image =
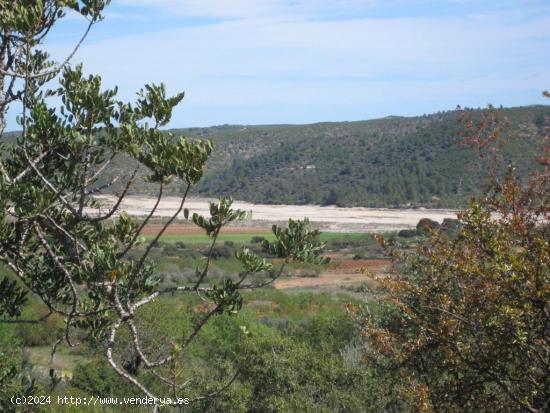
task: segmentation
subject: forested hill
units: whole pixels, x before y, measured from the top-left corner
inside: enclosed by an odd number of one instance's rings
[[[236,199],[264,203],[319,204],[323,205],[384,207],[415,206],[451,207],[467,203],[469,197],[483,187],[484,177],[480,170],[479,159],[475,152],[459,145],[458,131],[464,128],[456,111],[415,117],[390,117],[369,121],[326,123],[303,125],[227,126],[179,130],[175,131],[192,137],[213,139],[215,147],[205,178],[194,193],[204,196],[232,195]],[[501,114],[509,119],[509,142],[502,151],[506,161],[513,160],[522,174],[532,167],[532,159],[540,145],[543,126],[550,116],[550,106],[530,106],[502,110]]]
[[[235,199],[264,203],[314,204],[346,206],[397,207],[412,206],[453,207],[466,204],[471,196],[481,190],[486,179],[481,172],[479,158],[474,151],[459,145],[458,131],[465,129],[456,111],[414,117],[391,117],[367,121],[321,123],[305,125],[275,125],[253,126],[233,125],[171,130],[177,135],[211,139],[216,146],[208,164],[204,179],[193,191],[193,195],[211,197],[230,195]],[[550,124],[550,106],[529,106],[501,110],[501,115],[509,119],[508,142],[503,151],[505,163],[513,160],[521,174],[525,175],[533,166],[533,158],[540,146],[544,126]],[[100,184],[110,181],[111,176],[128,174],[133,168],[128,158],[118,157]],[[133,186],[132,193],[156,194],[156,189],[139,179]],[[13,141],[17,134],[9,134],[2,140]],[[173,185],[167,192],[179,190],[180,185]],[[121,190],[115,185],[110,190]],[[474,114],[479,115],[482,111],[476,110]]]

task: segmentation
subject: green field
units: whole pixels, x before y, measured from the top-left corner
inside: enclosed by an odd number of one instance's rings
[[[254,237],[263,237],[270,241],[274,240],[273,233],[265,231],[267,232],[247,233],[236,233],[220,234],[217,241],[229,241],[247,243]],[[200,234],[180,234],[182,235],[169,234],[161,237],[161,241],[167,242],[205,243],[210,242],[211,238],[206,235]],[[370,237],[370,234],[360,233],[338,233],[326,232],[320,234],[320,240],[324,241],[341,240],[357,240]],[[147,240],[152,240],[155,235],[148,235],[144,237]]]

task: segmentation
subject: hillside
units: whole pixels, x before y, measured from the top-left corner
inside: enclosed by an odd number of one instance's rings
[[[268,125],[258,126],[228,125],[203,128],[175,129],[170,132],[194,138],[206,138],[214,141],[215,149],[208,163],[204,179],[193,192],[194,196],[212,197],[230,195],[239,200],[269,204],[312,204],[346,206],[391,207],[416,206],[439,207],[454,207],[466,204],[470,197],[481,190],[485,180],[475,151],[459,146],[458,132],[463,128],[456,111],[414,117],[390,117],[369,121],[322,123],[306,125]],[[550,117],[550,106],[529,106],[501,110],[510,122],[503,154],[506,161],[513,160],[521,174],[525,175],[532,166],[532,159],[539,146],[543,127]],[[105,177],[128,174],[132,167],[130,159],[119,157]],[[139,180],[132,190],[133,194],[153,194],[155,189]],[[179,191],[179,185],[173,185],[167,193]],[[8,140],[15,139],[12,133]]]
[[[209,169],[196,193],[203,196],[231,195],[235,198],[260,203],[279,203],[385,207],[410,205],[415,206],[450,207],[465,204],[471,195],[477,193],[483,186],[484,178],[480,171],[479,159],[473,151],[459,145],[458,131],[463,128],[455,111],[417,117],[391,117],[370,121],[268,126],[225,126],[173,131],[195,137],[212,139],[215,143],[215,151],[208,165]],[[502,110],[510,122],[508,142],[502,153],[506,161],[513,160],[523,175],[532,165],[532,158],[538,148],[544,122],[550,115],[550,106],[531,106]]]

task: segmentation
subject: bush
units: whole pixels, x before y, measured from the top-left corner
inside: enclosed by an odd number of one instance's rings
[[[129,397],[132,395],[139,397],[140,395],[133,386],[120,377],[102,360],[98,359],[85,364],[81,364],[77,365],[73,373],[72,379],[70,385],[76,388],[82,390],[91,395],[99,395],[102,397],[114,396]]]
[[[178,256],[180,253],[180,249],[174,244],[168,243],[170,244],[166,244],[163,248],[163,254],[166,256],[171,257]]]
[[[266,240],[265,237],[261,236],[253,236],[251,239],[251,243],[254,244],[261,244]]]
[[[415,229],[405,229],[398,232],[398,234],[399,237],[407,238],[411,238],[419,235],[419,231]]]
[[[422,218],[418,223],[416,227],[418,233],[423,234],[427,234],[434,230],[439,228],[440,224],[436,221],[432,220],[428,218]]]
[[[11,398],[36,394],[38,390],[29,378],[26,362],[22,349],[22,344],[20,339],[15,335],[13,326],[4,324],[0,324],[0,411],[5,412],[16,412],[23,411],[18,408],[12,403]]]
[[[181,241],[177,241],[173,244],[179,249],[186,249],[186,244],[183,242]]]
[[[311,278],[318,277],[320,272],[318,269],[312,268],[301,268],[303,269],[299,269],[295,270],[294,275],[298,277]]]
[[[535,159],[544,166],[534,172],[530,181],[524,182],[514,175],[514,169],[510,166],[505,177],[492,176],[489,188],[481,198],[472,200],[468,209],[460,213],[460,227],[455,220],[447,220],[445,227],[455,227],[459,236],[449,237],[438,230],[412,254],[393,251],[400,272],[376,278],[380,288],[378,313],[369,310],[364,316],[367,356],[373,365],[399,370],[403,388],[400,393],[411,399],[419,412],[474,412],[547,412],[549,404],[550,338],[549,320],[550,286],[550,179],[550,135],[541,156]],[[475,136],[474,142],[485,148],[484,136],[495,139],[495,131]],[[433,221],[423,219],[418,227],[424,231],[435,228]],[[478,126],[470,129],[477,132],[483,129]]]
[[[462,228],[462,224],[461,224],[460,220],[457,219],[445,218],[442,223],[441,225],[441,229],[446,232],[455,234],[459,232]]]
[[[230,258],[234,256],[234,248],[231,247],[225,244],[221,246],[215,246],[212,251],[211,257],[214,259],[225,258]],[[208,249],[207,249],[202,252],[204,256],[208,256],[210,250]]]

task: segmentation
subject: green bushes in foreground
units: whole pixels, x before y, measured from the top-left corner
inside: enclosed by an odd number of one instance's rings
[[[192,398],[221,391],[216,397],[200,400],[185,408],[185,412],[282,412],[305,411],[334,412],[368,412],[391,411],[392,399],[378,389],[380,382],[362,362],[362,351],[351,351],[358,346],[356,327],[343,309],[350,297],[307,293],[291,295],[272,290],[264,290],[245,295],[247,304],[238,315],[221,315],[212,319],[189,348],[186,356],[166,370],[165,374],[180,373],[182,382],[193,378],[184,389],[176,392],[178,396]],[[90,361],[77,367],[66,391],[116,397],[131,396],[132,389],[98,360],[90,357]],[[151,346],[163,345],[154,338],[172,331],[170,340],[176,342],[195,322],[187,308],[200,312],[201,300],[191,300],[185,303],[180,299],[164,298],[147,310],[153,312],[164,311],[166,323],[161,326],[147,325],[150,335],[143,340]],[[156,379],[138,366],[137,376],[154,389]],[[224,378],[236,374],[235,380],[226,388]],[[141,319],[148,320],[147,313]]]

